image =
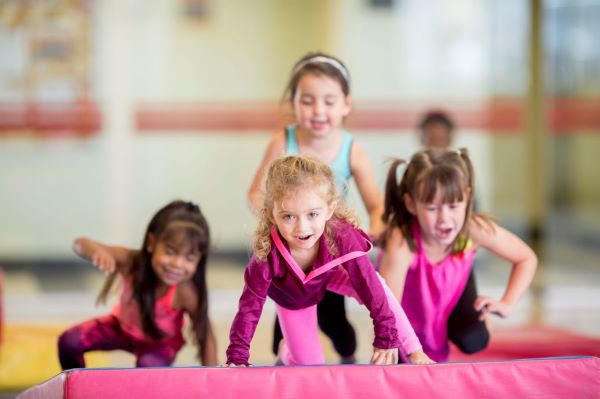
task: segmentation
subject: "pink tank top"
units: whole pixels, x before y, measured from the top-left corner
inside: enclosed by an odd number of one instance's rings
[[[464,251],[458,254],[451,254],[436,264],[430,262],[423,248],[419,229],[417,223],[413,227],[413,233],[417,246],[417,250],[407,273],[401,305],[409,319],[427,355],[434,360],[439,362],[448,360],[449,350],[447,322],[452,311],[464,289],[474,261],[475,252],[470,241]]]
[[[112,312],[117,318],[123,331],[136,340],[147,343],[154,341],[144,334],[138,305],[133,296],[133,289],[130,278],[124,277],[122,282],[123,286],[119,303],[116,304]],[[155,321],[157,326],[165,335],[164,340],[174,340],[179,343],[183,343],[184,339],[182,333],[184,314],[183,309],[173,309],[173,302],[177,286],[172,284],[164,296],[156,300],[155,305]]]

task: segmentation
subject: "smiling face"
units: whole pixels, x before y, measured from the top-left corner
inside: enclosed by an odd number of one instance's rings
[[[325,196],[322,189],[307,186],[303,186],[290,192],[278,201],[274,201],[272,215],[274,223],[280,233],[289,245],[292,252],[297,251],[308,251],[316,249],[315,245],[317,244],[325,229],[326,223],[332,216],[334,208],[334,204],[329,204],[324,200]]]
[[[293,107],[296,120],[301,129],[310,134],[318,137],[324,136],[341,128],[344,119],[349,113],[351,109],[351,101],[350,97],[345,95],[339,82],[330,76],[307,73],[300,78],[298,82],[293,100]]]
[[[181,229],[173,231],[167,228],[158,240],[150,239],[148,249],[151,254],[151,265],[155,273],[161,282],[168,286],[177,284],[191,279],[196,271],[201,254],[196,245],[187,237],[185,232]]]
[[[413,200],[407,193],[404,198],[405,205],[409,212],[417,218],[421,232],[423,241],[431,245],[436,245],[447,247],[451,245],[462,230],[464,225],[468,202],[468,193],[464,192],[461,198],[450,201],[445,200],[444,188],[438,183],[435,194],[431,202],[417,200]]]

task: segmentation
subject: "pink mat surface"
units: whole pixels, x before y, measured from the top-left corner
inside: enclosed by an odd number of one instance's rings
[[[355,398],[478,398],[598,398],[600,393],[600,359],[593,357],[575,358],[543,359],[497,362],[463,363],[450,363],[425,366],[400,365],[396,366],[373,366],[363,365],[341,366],[305,366],[233,368],[201,368],[97,369],[78,369],[66,372],[21,394],[17,399],[62,398],[71,399],[94,398],[130,399],[135,398],[282,398],[286,399]]]
[[[600,339],[582,335],[559,328],[542,326],[524,326],[499,329],[493,332],[488,348],[476,354],[468,355],[461,352],[455,347],[451,348],[450,361],[465,361],[470,362],[484,360],[512,360],[516,359],[573,356],[593,356],[600,357]]]

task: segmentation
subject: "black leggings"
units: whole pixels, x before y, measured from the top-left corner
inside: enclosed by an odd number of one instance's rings
[[[348,357],[353,355],[357,347],[356,336],[354,329],[346,317],[345,304],[345,300],[344,296],[328,291],[326,291],[324,298],[317,304],[317,314],[319,327],[331,340],[336,351],[341,357]],[[280,325],[276,316],[274,327],[274,334],[272,352],[277,355],[279,343],[283,337]]]
[[[467,354],[473,354],[486,348],[489,341],[489,334],[484,321],[479,321],[479,312],[474,309],[473,305],[478,295],[473,271],[471,270],[468,281],[462,294],[449,317],[448,322],[448,336],[451,342],[455,344],[461,351]]]
[[[469,354],[473,354],[486,348],[489,341],[489,333],[484,322],[479,320],[479,312],[474,309],[473,305],[477,297],[477,290],[473,271],[471,270],[467,283],[457,303],[452,311],[448,320],[448,337],[452,343],[456,345],[463,353]],[[403,363],[400,358],[399,363]]]

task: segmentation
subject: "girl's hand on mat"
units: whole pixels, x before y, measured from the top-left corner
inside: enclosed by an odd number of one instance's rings
[[[428,364],[434,364],[435,362],[426,355],[422,349],[419,350],[414,352],[408,355],[409,361],[410,359],[411,364],[421,365]]]
[[[227,367],[249,367],[252,365],[248,364],[244,364],[238,365],[232,363],[228,363],[224,366]]]
[[[398,364],[398,348],[386,349],[380,349],[373,347],[373,354],[369,364],[379,365]]]
[[[513,306],[505,302],[497,300],[491,297],[483,296],[479,296],[476,300],[474,304],[475,310],[480,311],[479,320],[485,320],[487,313],[491,313],[503,318],[507,317],[511,314],[513,310]]]
[[[115,259],[109,252],[102,248],[98,248],[91,256],[91,261],[93,265],[106,274],[110,274],[114,272],[116,268],[116,263]]]

